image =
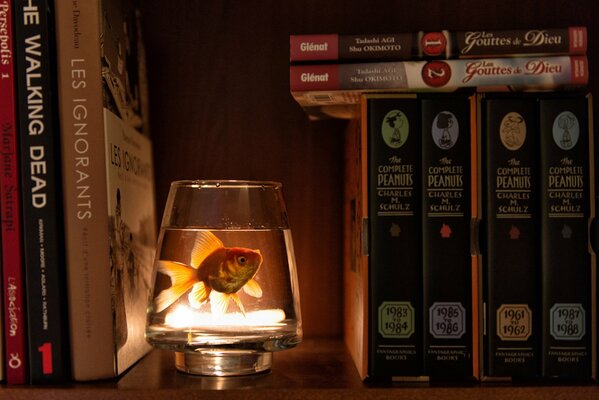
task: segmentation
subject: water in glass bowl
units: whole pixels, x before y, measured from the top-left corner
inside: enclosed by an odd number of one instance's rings
[[[226,229],[218,230],[196,229],[166,229],[160,232],[154,269],[153,293],[149,302],[146,332],[146,339],[156,347],[182,352],[231,352],[264,351],[269,352],[293,347],[301,341],[302,332],[298,288],[290,229]]]

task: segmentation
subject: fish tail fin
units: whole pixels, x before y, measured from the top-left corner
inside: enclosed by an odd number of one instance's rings
[[[162,291],[155,299],[156,312],[160,312],[170,306],[195,284],[197,280],[195,269],[184,264],[168,261],[164,261],[160,260],[158,266],[158,272],[168,275],[171,279],[172,287]]]

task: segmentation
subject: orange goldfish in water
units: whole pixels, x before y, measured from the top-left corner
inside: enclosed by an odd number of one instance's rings
[[[199,231],[191,255],[191,265],[177,262],[158,260],[158,271],[169,276],[172,284],[170,288],[162,291],[155,299],[156,312],[160,312],[170,306],[184,294],[191,289],[188,298],[191,307],[198,308],[209,299],[212,312],[222,314],[226,312],[231,298],[245,316],[245,310],[237,294],[242,289],[248,294],[257,298],[262,297],[262,290],[258,283],[253,279],[262,263],[262,256],[259,250],[236,247],[224,247],[223,243],[213,234],[208,231]]]

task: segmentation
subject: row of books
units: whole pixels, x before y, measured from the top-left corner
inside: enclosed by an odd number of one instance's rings
[[[542,93],[362,94],[360,118],[351,122],[346,138],[344,282],[345,288],[345,340],[363,379],[482,379],[561,379],[590,380],[596,377],[596,262],[591,231],[595,216],[595,146],[593,138],[591,97],[582,93]]]
[[[0,0],[1,61],[0,66],[0,122],[2,137],[2,158],[0,174],[3,294],[2,303],[3,365],[7,384],[40,383],[101,379],[117,376],[145,354],[150,348],[144,339],[145,317],[156,238],[155,198],[151,141],[148,135],[144,57],[137,12],[132,2],[109,0],[80,2],[36,0]]]
[[[358,115],[360,94],[370,92],[409,91],[454,91],[460,88],[471,87],[492,91],[552,90],[584,87],[588,83],[587,32],[585,27],[571,27],[563,29],[500,30],[452,32],[424,32],[366,35],[290,35],[290,89],[293,97],[312,119],[327,117],[350,118]]]

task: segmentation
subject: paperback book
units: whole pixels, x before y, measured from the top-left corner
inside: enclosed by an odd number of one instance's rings
[[[588,82],[588,64],[586,56],[538,56],[534,57],[494,58],[455,60],[409,61],[340,64],[290,65],[290,89],[293,97],[301,107],[344,105],[359,104],[360,94],[372,92],[431,91],[455,91],[461,88],[475,88],[480,91],[526,91],[584,87]]]
[[[428,58],[465,58],[506,57],[540,55],[585,55],[587,48],[587,27],[569,27],[557,29],[495,30],[451,31],[401,33],[352,35],[344,34],[302,34],[290,35],[290,59],[291,63],[302,62],[348,62],[360,60],[376,60],[381,61],[408,60]]]
[[[0,163],[0,205],[2,220],[1,229],[2,251],[2,296],[3,322],[0,334],[3,338],[0,351],[3,355],[0,369],[5,366],[5,375],[7,384],[22,384],[27,382],[28,371],[26,318],[24,297],[26,292],[22,264],[21,208],[19,183],[18,138],[16,91],[13,20],[14,12],[13,2],[6,0],[0,0],[0,35],[2,39],[3,50],[0,54],[0,124],[2,159]]]

